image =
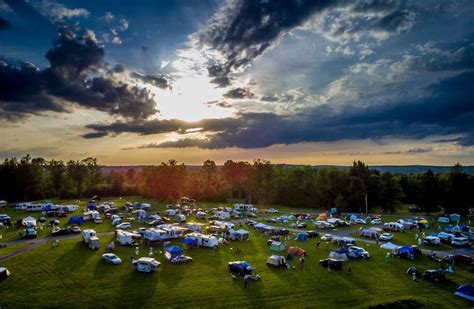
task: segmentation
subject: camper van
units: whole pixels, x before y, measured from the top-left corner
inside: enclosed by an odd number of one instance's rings
[[[186,234],[186,238],[196,241],[198,246],[213,248],[218,246],[218,239],[214,236],[207,235],[199,233],[192,233],[187,235]]]
[[[116,240],[122,245],[131,245],[135,244],[137,240],[141,239],[141,235],[137,233],[130,232],[121,230],[116,230]]]
[[[88,248],[95,250],[99,249],[99,238],[95,235],[97,235],[95,230],[90,229],[86,229],[82,231],[82,235],[83,241],[87,244]]]
[[[404,226],[402,224],[395,222],[388,222],[390,223],[385,223],[383,227],[383,230],[386,231],[394,232],[395,231],[400,231],[404,229]]]

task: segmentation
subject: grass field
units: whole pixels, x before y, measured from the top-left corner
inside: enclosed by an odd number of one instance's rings
[[[473,305],[453,295],[459,283],[474,283],[472,269],[466,266],[456,266],[456,273],[448,275],[449,282],[436,284],[419,279],[416,283],[404,271],[413,264],[420,270],[440,267],[423,255],[414,261],[395,259],[386,264],[383,258],[386,252],[375,245],[360,244],[372,254],[369,260],[345,262],[343,271],[329,272],[318,264],[319,260],[327,257],[330,251],[337,247],[332,244],[322,244],[316,250],[314,238],[304,243],[291,240],[288,245],[297,245],[307,250],[306,266],[302,269],[297,265],[296,270],[271,270],[264,264],[271,253],[266,242],[268,237],[250,229],[250,240],[221,245],[214,256],[210,249],[190,249],[186,254],[193,257],[194,262],[184,265],[173,265],[166,261],[160,251],[161,247],[156,247],[155,257],[162,263],[161,269],[152,274],[137,273],[130,265],[130,257],[135,255],[133,247],[116,247],[115,252],[124,260],[121,266],[106,265],[100,258],[105,244],[113,240],[112,235],[100,236],[101,248],[97,251],[90,250],[78,239],[61,240],[57,248],[50,242],[0,263],[12,272],[12,277],[0,283],[0,308],[37,307],[123,307],[128,308],[151,307],[261,307],[331,308],[358,307],[362,308],[384,304],[392,304],[402,301],[409,301],[412,306],[434,308],[467,308]],[[227,270],[227,262],[236,260],[247,260],[263,278],[258,282],[250,282],[249,288],[245,290],[242,278],[232,279]],[[112,231],[113,227],[106,221],[99,225],[90,224],[98,231]],[[148,248],[141,244],[139,257],[148,254]],[[156,210],[164,209],[164,205],[149,200]],[[230,248],[240,247],[243,253],[235,254]],[[7,246],[7,250],[19,249],[22,245]],[[217,204],[206,204],[202,207],[215,207]],[[14,216],[25,214],[11,210]],[[352,272],[346,270],[350,263]],[[138,197],[126,200],[140,200]],[[7,252],[0,250],[0,256]],[[11,238],[19,238],[12,234]]]

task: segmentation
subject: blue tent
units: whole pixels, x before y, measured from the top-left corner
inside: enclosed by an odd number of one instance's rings
[[[165,248],[166,253],[168,253],[170,257],[174,257],[182,255],[184,251],[185,250],[177,246],[169,246]]]
[[[397,250],[399,254],[406,254],[407,257],[413,259],[416,257],[417,253],[414,247],[412,246],[404,246],[397,249]]]
[[[184,239],[180,242],[191,245],[196,245],[198,242],[198,240],[196,239],[186,238]]]
[[[454,214],[456,213],[452,214],[449,215],[450,221],[455,222],[459,222],[461,217],[459,214]]]
[[[87,209],[92,210],[97,210],[97,205],[94,203],[88,203],[87,208]]]
[[[299,241],[307,241],[308,239],[308,235],[305,233],[299,233],[297,236],[296,240]]]
[[[460,297],[464,298],[473,302],[474,302],[474,286],[470,285],[460,285],[454,294]]]
[[[232,272],[236,272],[242,276],[243,276],[247,274],[251,274],[253,269],[249,263],[245,261],[240,261],[238,262],[233,262],[229,263],[229,270]]]
[[[85,221],[83,217],[81,216],[74,216],[70,217],[70,218],[68,222],[70,224],[76,224],[80,225],[84,223]]]

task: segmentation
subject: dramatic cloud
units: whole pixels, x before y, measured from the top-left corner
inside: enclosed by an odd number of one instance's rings
[[[0,18],[0,31],[6,29],[10,26],[10,23],[5,19],[1,17]]]
[[[163,76],[148,75],[144,75],[134,72],[130,73],[131,78],[142,81],[144,83],[146,83],[162,89],[171,88],[170,83],[169,85],[169,80]]]
[[[107,74],[102,76],[100,72],[104,69],[103,59],[104,55],[104,48],[99,46],[92,31],[86,31],[81,33],[76,29],[63,27],[59,29],[59,37],[55,42],[54,47],[45,54],[51,66],[41,71],[30,63],[24,63],[19,68],[4,61],[0,62],[0,117],[9,120],[17,120],[31,114],[47,111],[62,112],[71,112],[71,104],[77,104],[83,107],[93,109],[128,118],[137,118],[144,119],[157,113],[156,104],[151,93],[147,89],[127,84]],[[118,66],[112,70],[117,71]]]
[[[334,141],[348,139],[377,139],[388,136],[408,138],[423,138],[431,135],[442,134],[461,134],[465,136],[457,141],[462,145],[472,145],[474,128],[474,104],[474,95],[469,87],[474,83],[474,72],[466,72],[432,85],[426,90],[433,94],[429,97],[409,102],[399,102],[395,104],[364,107],[346,106],[342,110],[329,105],[323,105],[313,108],[309,113],[287,116],[278,115],[270,113],[244,113],[237,119],[243,124],[237,128],[227,129],[211,135],[206,139],[186,139],[158,144],[147,145],[146,147],[181,147],[224,148],[229,147],[252,148],[266,147],[277,144],[290,144],[304,142]]]
[[[72,9],[65,6],[56,2],[49,0],[43,0],[37,3],[33,2],[33,6],[37,8],[42,15],[49,17],[52,22],[59,22],[65,20],[63,19],[68,19],[80,17],[88,17],[90,13],[88,10],[81,8],[76,8]]]

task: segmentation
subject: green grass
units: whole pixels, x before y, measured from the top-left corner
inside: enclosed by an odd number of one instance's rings
[[[9,253],[25,247],[31,245],[28,243],[20,243],[16,244],[12,244],[7,246],[8,247],[0,248],[0,257],[1,257]]]
[[[129,257],[135,255],[131,247],[116,247],[116,253],[123,259],[123,265],[115,266],[103,263],[100,258],[103,249],[96,251],[88,250],[80,240],[63,240],[57,248],[48,243],[2,263],[12,272],[13,276],[1,283],[0,306],[6,308],[35,306],[44,307],[90,307],[99,305],[105,307],[231,307],[332,307],[363,307],[409,299],[433,307],[443,308],[466,307],[470,304],[452,295],[458,284],[464,282],[472,282],[472,275],[464,267],[456,267],[456,275],[449,275],[450,283],[434,284],[421,280],[415,283],[404,273],[412,263],[422,270],[439,266],[422,256],[414,262],[402,260],[392,260],[389,264],[382,261],[385,252],[375,246],[365,246],[372,256],[369,261],[350,261],[353,271],[329,272],[318,265],[319,259],[325,258],[335,246],[331,244],[322,244],[317,250],[314,245],[315,240],[304,243],[290,241],[288,245],[298,245],[309,251],[305,269],[291,270],[270,270],[265,265],[266,258],[271,254],[266,243],[267,236],[251,231],[251,240],[243,242],[235,242],[220,247],[214,257],[209,249],[193,249],[186,253],[195,259],[192,263],[184,265],[172,265],[164,260],[162,254],[157,253],[157,258],[163,265],[155,274],[141,274],[130,268]],[[234,260],[248,260],[262,277],[261,282],[250,282],[250,288],[244,289],[242,278],[232,279],[227,270],[227,262]],[[242,250],[241,254],[232,253],[230,248],[239,246]],[[101,240],[102,247],[113,238],[103,236]],[[148,248],[141,246],[141,254],[146,254]]]

